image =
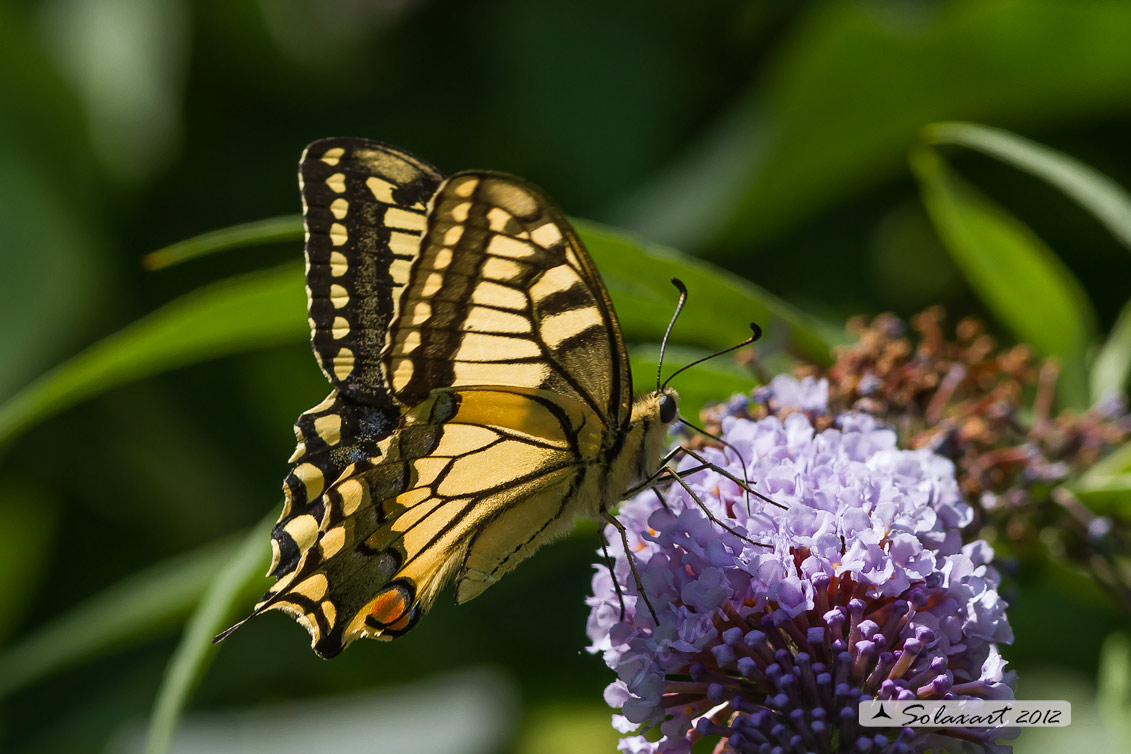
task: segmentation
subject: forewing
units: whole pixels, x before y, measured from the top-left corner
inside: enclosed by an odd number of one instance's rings
[[[435,169],[407,153],[371,140],[333,137],[311,143],[299,161],[306,233],[308,307],[314,351],[324,374],[344,396],[366,403],[385,405],[391,400],[380,357],[391,323],[399,316],[400,295],[407,282],[410,268],[418,255],[429,201],[443,179]]]
[[[436,391],[406,415],[400,427],[383,443],[380,460],[352,463],[322,495],[321,519],[309,514],[292,520],[289,533],[300,551],[295,568],[282,576],[257,607],[256,612],[279,608],[291,614],[311,632],[313,649],[323,656],[332,656],[358,637],[392,639],[412,627],[446,583],[459,574],[458,601],[470,599],[536,549],[546,539],[569,528],[577,512],[579,485],[599,452],[601,433],[588,405],[540,390],[468,388]]]
[[[503,385],[548,390],[586,404],[605,424],[624,425],[631,409],[631,377],[620,329],[606,291],[588,255],[564,216],[538,189],[518,179],[500,174],[470,172],[457,174],[445,181],[432,200],[420,253],[401,296],[400,317],[392,323],[383,364],[397,400],[409,406],[423,400],[433,389],[469,385]]]

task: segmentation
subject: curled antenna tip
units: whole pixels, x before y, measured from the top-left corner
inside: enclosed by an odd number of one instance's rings
[[[679,299],[672,317],[666,329],[660,346],[659,361],[657,371],[657,390],[660,390],[664,355],[667,342],[673,327],[685,304],[687,299],[687,290],[683,283],[677,278],[672,277],[671,282],[679,292]]]
[[[755,323],[751,322],[750,324],[752,335],[742,342],[732,346],[696,360],[679,368],[666,379],[661,386],[665,387],[678,375],[689,368],[721,355],[728,353],[749,345],[758,340],[762,334],[761,328]],[[661,387],[658,383],[657,390]]]

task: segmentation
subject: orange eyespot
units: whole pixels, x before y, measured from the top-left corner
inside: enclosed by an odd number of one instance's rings
[[[390,631],[399,632],[406,630],[412,622],[413,616],[411,612],[404,615],[394,623],[388,625],[387,627]]]
[[[394,586],[384,590],[372,601],[369,613],[371,617],[383,626],[388,626],[395,623],[404,617],[408,607],[406,596],[402,589]]]

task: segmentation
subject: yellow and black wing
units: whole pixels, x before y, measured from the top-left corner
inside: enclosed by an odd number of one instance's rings
[[[438,171],[411,155],[379,143],[359,139],[337,138],[316,141],[307,148],[299,164],[306,233],[307,290],[313,349],[323,371],[340,393],[359,402],[383,404],[389,400],[388,381],[382,367],[381,353],[386,347],[390,325],[397,320],[410,270],[420,252],[428,205],[443,179]]]
[[[632,405],[631,376],[622,338],[609,297],[589,257],[562,214],[537,189],[517,179],[494,173],[460,173],[431,188],[436,173],[412,157],[371,142],[328,140],[310,146],[301,166],[308,232],[308,286],[315,353],[335,388],[324,403],[300,417],[296,467],[286,482],[288,502],[273,535],[276,583],[255,610],[284,609],[307,627],[317,653],[330,657],[358,636],[393,638],[411,627],[449,580],[457,579],[457,602],[474,597],[553,535],[569,529],[576,514],[590,514],[604,446],[628,425]]]
[[[470,387],[435,390],[426,401],[409,411],[396,431],[382,444],[382,457],[349,466],[324,495],[324,513],[320,520],[309,514],[291,519],[287,528],[303,550],[296,568],[281,578],[257,606],[256,612],[278,608],[292,615],[311,633],[313,649],[323,657],[333,656],[358,637],[393,639],[411,628],[452,578],[457,578],[457,603],[473,598],[550,538],[570,530],[577,512],[576,504],[589,467],[580,460],[596,458],[603,436],[587,405],[544,391],[515,388]]]
[[[391,323],[382,366],[390,377],[394,397],[409,406],[424,400],[432,389],[470,385],[501,385],[544,389],[585,403],[601,420],[618,424],[627,420],[632,404],[631,376],[623,340],[608,294],[592,262],[564,216],[533,186],[507,175],[467,171],[448,178],[432,199],[419,258],[412,265],[398,316]]]
[[[306,285],[312,346],[319,365],[336,389],[321,403],[300,416],[294,428],[299,443],[291,460],[294,466],[284,483],[285,500],[283,513],[273,535],[272,577],[281,578],[297,565],[300,547],[287,528],[290,520],[309,514],[321,517],[322,493],[350,463],[379,455],[378,442],[391,433],[404,409],[393,398],[379,359],[412,265],[419,252],[427,205],[443,179],[438,171],[415,157],[387,145],[363,139],[334,138],[315,141],[304,150],[299,169],[306,233]]]

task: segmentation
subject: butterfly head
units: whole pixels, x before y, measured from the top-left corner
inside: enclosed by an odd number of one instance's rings
[[[668,386],[674,377],[691,367],[720,355],[736,350],[756,341],[761,335],[761,329],[756,323],[750,323],[752,333],[750,337],[738,344],[696,360],[678,369],[661,382],[663,370],[666,347],[673,328],[687,300],[688,292],[686,286],[677,278],[671,278],[671,282],[680,293],[676,308],[661,340],[656,379],[656,390],[649,395],[657,401],[655,408],[660,421],[665,427],[679,418],[677,392]]]
[[[657,406],[659,419],[665,425],[670,424],[678,418],[678,397],[676,391],[671,388],[662,388],[658,393],[658,404]]]
[[[678,395],[675,389],[666,386],[649,393],[638,395],[633,407],[631,420],[633,428],[631,432],[640,432],[640,445],[643,452],[643,458],[653,460],[641,462],[641,472],[654,471],[654,459],[658,458],[669,441],[671,427],[679,420]]]

